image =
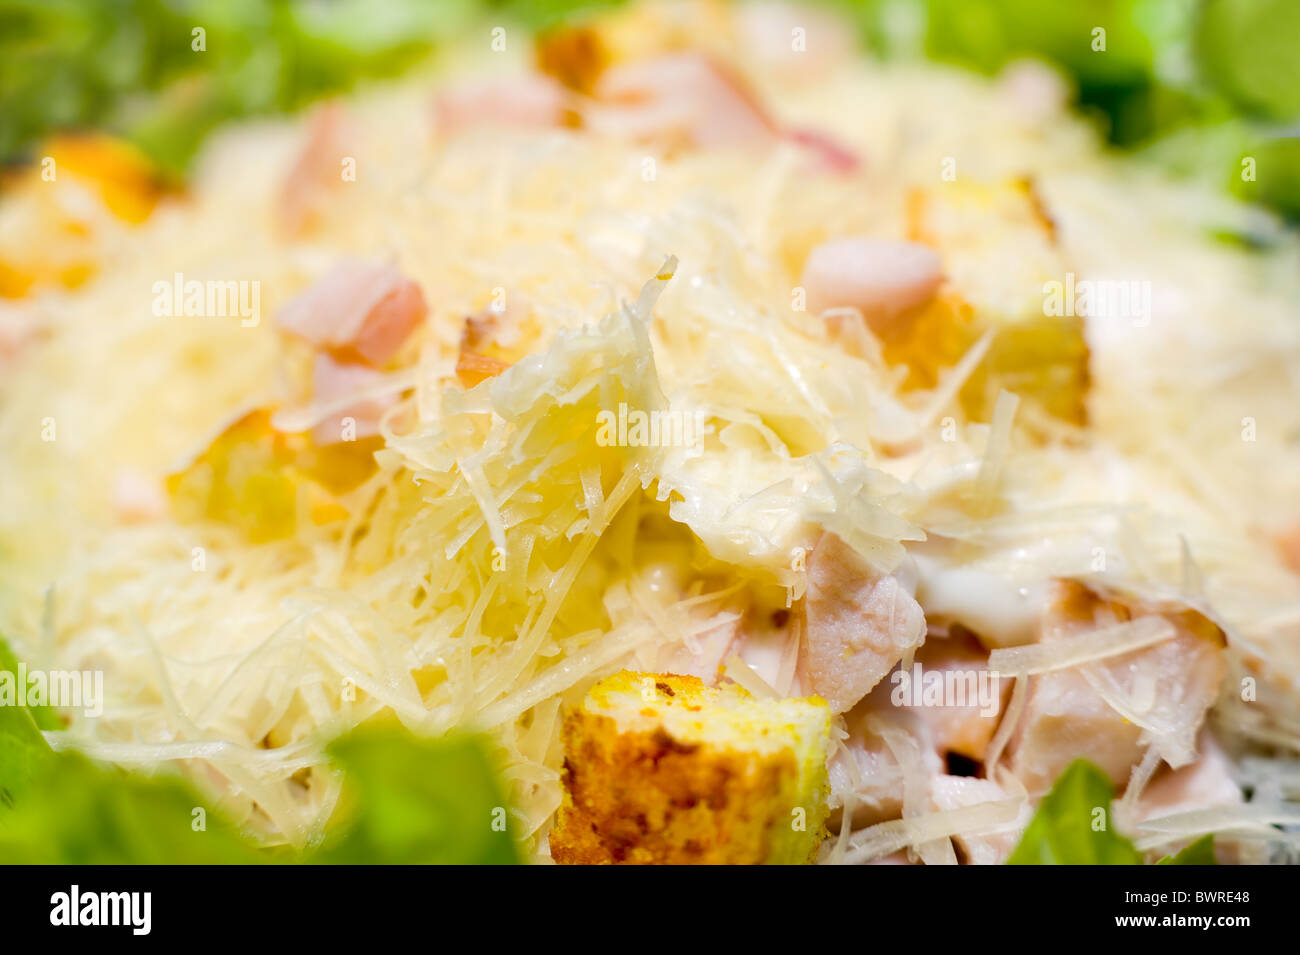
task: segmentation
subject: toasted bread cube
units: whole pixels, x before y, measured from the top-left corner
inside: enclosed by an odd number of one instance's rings
[[[884,345],[887,360],[908,365],[910,387],[933,387],[941,368],[949,367],[991,327],[996,333],[987,356],[962,390],[961,401],[968,415],[977,420],[987,420],[1000,389],[1012,390],[1056,417],[1083,424],[1088,383],[1088,356],[1083,317],[1047,315],[1043,300],[1046,283],[1063,281],[1069,268],[1057,244],[1054,227],[1030,181],[1024,179],[991,185],[954,182],[932,190],[919,190],[909,197],[908,238],[932,246],[941,254],[951,286]]]
[[[565,793],[549,843],[554,860],[570,864],[785,864],[810,862],[824,836],[828,793],[827,760],[831,715],[828,705],[819,698],[759,700],[738,686],[709,687],[696,677],[624,671],[597,683],[564,725]]]

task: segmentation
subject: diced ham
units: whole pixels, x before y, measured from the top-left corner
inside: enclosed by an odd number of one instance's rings
[[[309,123],[305,140],[281,188],[278,212],[283,229],[291,236],[301,235],[313,225],[329,195],[342,184],[342,161],[347,150],[344,140],[346,117],[343,109],[336,104],[327,104],[315,112]]]
[[[19,356],[36,337],[37,327],[33,321],[16,311],[0,310],[0,371],[7,365],[16,361]]]
[[[836,535],[826,531],[810,555],[807,568],[807,590],[804,603],[806,626],[801,664],[810,681],[813,692],[823,697],[837,713],[849,710],[871,690],[906,654],[925,639],[926,625],[920,606],[896,576],[878,574]]]
[[[1281,531],[1276,538],[1276,544],[1284,562],[1293,571],[1300,575],[1300,521],[1296,521]]]
[[[359,440],[379,433],[379,422],[385,411],[395,403],[396,396],[363,398],[352,403],[342,404],[351,398],[374,388],[384,380],[383,374],[365,365],[339,362],[326,353],[320,353],[315,356],[312,375],[313,387],[312,400],[315,405],[336,409],[312,429],[312,437],[317,446],[327,446],[344,440],[344,418],[353,418],[354,427],[351,439]]]
[[[532,73],[519,75],[482,77],[466,81],[442,91],[435,102],[435,120],[438,131],[445,135],[453,135],[474,126],[486,125],[519,128],[543,128],[562,125],[567,114],[567,94],[561,85],[545,75]]]
[[[167,513],[168,503],[164,488],[161,482],[131,469],[121,469],[116,475],[113,487],[113,505],[119,519],[128,523],[149,521],[161,518]]]
[[[596,130],[643,141],[654,141],[668,145],[684,144],[698,147],[743,145],[773,141],[776,134],[774,124],[741,79],[723,65],[705,54],[692,52],[671,54],[624,64],[606,70],[596,85],[597,103],[586,111],[587,125]]]
[[[388,264],[359,261],[344,261],[286,305],[277,316],[279,326],[344,360],[359,360],[378,366],[391,358],[425,317],[427,309],[420,287]]]
[[[943,278],[940,257],[930,247],[915,242],[858,236],[831,240],[814,247],[805,262],[801,283],[806,292],[808,309],[818,312],[837,307],[857,307],[872,325],[878,327],[889,324],[899,313],[926,303],[936,295]]]
[[[1226,667],[1220,631],[1197,613],[1161,608],[1159,614],[1176,627],[1176,636],[1139,650],[1032,677],[1025,710],[1013,744],[1011,767],[1032,795],[1042,794],[1074,758],[1085,757],[1104,769],[1122,789],[1149,741],[1170,764],[1181,765],[1194,753],[1195,736],[1215,698]],[[1104,598],[1074,582],[1062,582],[1045,616],[1041,641],[1065,640],[1103,624],[1157,613],[1156,608]],[[1111,706],[1098,688],[1122,703],[1127,717]]]
[[[961,850],[967,863],[977,865],[1002,865],[1013,851],[1033,813],[1027,799],[1016,819],[993,830],[968,834],[959,833],[951,838]],[[930,793],[934,809],[940,811],[950,811],[992,802],[1001,802],[1013,797],[992,780],[938,774],[933,781]]]

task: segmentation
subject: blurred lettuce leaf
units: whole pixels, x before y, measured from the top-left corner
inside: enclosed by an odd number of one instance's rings
[[[1300,115],[1300,4],[1293,0],[1204,0],[1196,27],[1195,46],[1199,63],[1207,78],[1241,110],[1275,120],[1290,120]]]
[[[328,753],[344,771],[348,789],[337,834],[330,839],[312,861],[333,863],[458,864],[514,864],[518,860],[507,822],[508,814],[488,752],[478,738],[455,736],[425,741],[386,726],[362,726],[331,744]]]
[[[227,119],[295,109],[313,100],[352,88],[360,78],[395,76],[429,54],[440,39],[461,28],[478,5],[468,0],[448,0],[434,4],[413,0],[390,0],[382,4],[341,0],[0,0],[0,161],[15,161],[49,132],[62,128],[91,126],[123,134],[145,150],[165,171],[179,176],[209,130]]]
[[[1070,764],[1043,799],[1017,847],[1008,860],[1008,865],[1136,865],[1142,862],[1141,856],[1129,840],[1115,831],[1111,817],[1112,785],[1105,773],[1092,762],[1080,759]]]
[[[195,831],[203,803],[190,787],[176,777],[147,777],[99,767],[78,754],[53,754],[26,791],[17,797],[12,808],[0,812],[0,860],[13,864],[249,864],[268,861],[270,857],[245,841],[231,825],[214,812],[203,809],[203,831]]]
[[[53,756],[30,712],[24,707],[13,705],[0,706],[0,819],[6,810],[25,798],[33,783],[47,766]]]
[[[1241,198],[1257,202],[1275,209],[1292,220],[1300,220],[1300,136],[1291,135],[1259,139],[1245,148],[1232,171],[1231,190]],[[1253,178],[1245,178],[1245,160],[1250,160]]]
[[[507,824],[507,812],[485,742],[474,735],[422,740],[397,727],[362,727],[333,742],[328,751],[345,778],[345,818],[333,821],[324,847],[300,855],[284,848],[260,849],[177,775],[148,776],[99,765],[78,754],[52,751],[25,706],[0,705],[0,864],[258,864],[278,862],[393,864],[507,864],[519,861]]]
[[[30,717],[35,723],[39,730],[59,730],[63,728],[63,724],[53,709],[47,705],[42,704],[37,706],[27,706]],[[4,639],[0,634],[0,671],[6,671],[12,673],[17,679],[18,663],[17,658]]]

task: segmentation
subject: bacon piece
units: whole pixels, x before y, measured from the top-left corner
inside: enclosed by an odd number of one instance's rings
[[[313,402],[317,405],[337,406],[340,402],[376,386],[385,379],[383,374],[365,365],[339,362],[326,353],[316,354],[313,366]],[[388,395],[380,398],[364,398],[341,408],[312,428],[312,439],[317,446],[326,446],[344,440],[358,440],[379,434],[379,422],[385,411],[396,402],[395,396]],[[344,438],[344,418],[353,418],[354,428],[350,437]]]
[[[1296,521],[1279,533],[1275,539],[1276,544],[1284,562],[1289,568],[1300,575],[1300,521]]]
[[[347,148],[344,142],[346,119],[345,111],[336,104],[327,104],[315,112],[309,123],[305,141],[281,188],[278,211],[280,223],[286,233],[292,236],[302,235],[316,225],[328,196],[342,184],[342,160]]]
[[[900,313],[924,304],[935,297],[943,277],[940,258],[931,248],[914,242],[858,236],[831,240],[813,248],[804,265],[801,283],[806,292],[809,309],[817,312],[836,307],[856,307],[876,326],[887,324]]]
[[[435,103],[435,120],[438,131],[446,135],[453,135],[473,126],[492,125],[520,128],[542,128],[562,125],[568,116],[566,92],[562,86],[547,76],[530,74],[476,78],[441,91]]]
[[[388,264],[357,261],[344,261],[286,305],[276,317],[279,326],[344,360],[359,360],[378,367],[391,358],[425,317],[427,309],[420,287]]]
[[[587,124],[594,129],[643,141],[657,141],[672,145],[686,144],[699,147],[741,145],[773,141],[776,134],[775,125],[739,76],[717,61],[699,52],[671,54],[616,66],[606,71],[595,85],[598,104],[587,110]]]
[[[862,162],[857,153],[828,135],[816,130],[804,128],[792,128],[785,132],[786,139],[804,148],[814,157],[819,168],[837,174],[851,174],[861,168]]]

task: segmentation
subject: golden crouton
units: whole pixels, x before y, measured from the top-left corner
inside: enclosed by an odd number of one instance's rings
[[[990,185],[955,182],[930,190],[918,190],[908,198],[908,237],[939,250],[951,289],[933,301],[913,322],[901,326],[901,334],[885,342],[885,357],[892,363],[907,364],[912,372],[908,385],[933,388],[940,369],[951,365],[990,328],[996,331],[988,355],[960,393],[966,414],[977,420],[987,420],[1000,389],[1011,390],[1059,418],[1083,424],[1088,380],[1088,354],[1082,317],[1047,315],[1044,303],[1044,284],[1064,281],[1068,267],[1056,243],[1055,228],[1031,182],[1021,179]]]
[[[375,469],[374,452],[382,446],[382,438],[376,437],[317,447],[306,434],[287,434],[272,427],[270,409],[256,409],[228,424],[196,457],[168,475],[165,482],[176,519],[185,522],[211,520],[239,528],[253,543],[285,538],[295,533],[300,516],[309,517],[314,523],[324,524],[346,517],[347,512],[337,499],[367,478]]]
[[[565,723],[565,796],[549,841],[553,859],[566,864],[785,864],[810,862],[823,838],[828,787],[826,763],[831,713],[822,699],[759,700],[737,685],[710,688],[696,677],[624,671],[597,683]]]

